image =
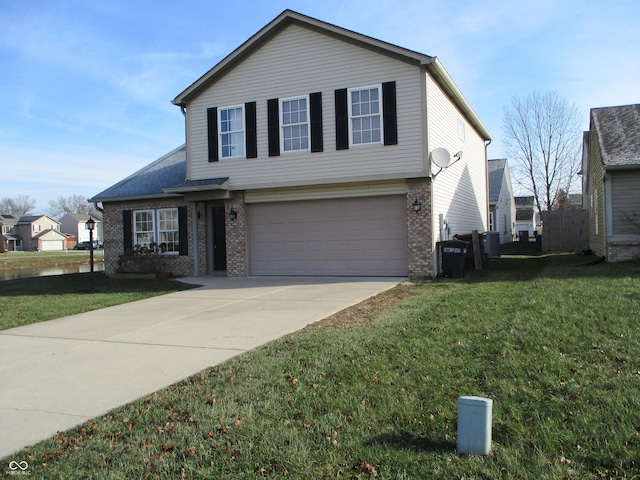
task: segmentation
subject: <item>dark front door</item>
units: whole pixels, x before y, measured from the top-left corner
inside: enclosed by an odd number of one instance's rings
[[[225,220],[225,211],[224,207],[212,207],[213,231],[213,239],[214,271],[223,271],[227,269],[226,262],[226,243]]]

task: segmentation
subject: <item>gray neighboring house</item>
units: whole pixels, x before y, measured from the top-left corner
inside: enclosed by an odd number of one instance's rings
[[[516,210],[515,201],[507,159],[489,159],[488,164],[489,186],[489,230],[500,232],[500,243],[502,244],[510,242],[514,240],[516,221]]]
[[[86,222],[91,218],[94,220],[95,224],[93,235],[93,239],[98,242],[101,243],[103,239],[103,228],[102,213],[96,211],[92,211],[91,214],[66,214],[60,219],[61,229],[62,232],[68,235],[74,236],[77,244],[84,241],[89,241],[90,237],[89,231],[86,227]]]
[[[0,214],[0,253],[8,251],[22,251],[22,238],[18,236],[16,226],[20,218],[10,214]]]
[[[640,257],[640,104],[632,105],[596,108],[590,110],[590,127],[583,137],[583,202],[589,214],[589,246],[596,254],[607,257],[608,261],[624,261]]]

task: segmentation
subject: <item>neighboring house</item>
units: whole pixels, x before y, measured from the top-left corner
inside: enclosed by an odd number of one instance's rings
[[[583,148],[583,172],[584,204],[589,214],[589,237],[590,247],[596,254],[607,257],[608,261],[623,261],[637,258],[640,254],[640,104],[591,109],[589,132],[585,132]]]
[[[500,231],[500,243],[506,243],[514,240],[516,221],[516,209],[508,163],[506,159],[494,159],[488,161],[489,183],[489,231]]]
[[[536,209],[534,196],[520,196],[515,198],[516,215],[515,228],[515,233],[518,237],[523,232],[527,232],[528,237],[532,237],[541,232],[541,224],[539,212]]]
[[[7,251],[18,251],[22,250],[22,239],[17,234],[16,226],[19,219],[13,215],[7,214],[0,214],[0,225],[1,229],[0,234],[0,251],[4,252]]]
[[[93,219],[95,223],[93,234],[93,239],[101,244],[103,237],[103,231],[102,214],[96,211],[92,211],[91,214],[66,214],[60,219],[61,231],[66,234],[74,236],[77,243],[90,240],[89,230],[86,227],[86,223],[90,217]]]
[[[55,220],[45,215],[24,215],[16,218],[11,215],[1,215],[3,228],[3,234],[8,240],[8,249],[11,250],[64,250],[66,236],[60,232],[60,224]]]
[[[186,116],[186,144],[91,199],[104,205],[105,271],[113,273],[123,252],[147,249],[164,252],[163,268],[179,275],[205,275],[223,271],[229,276],[266,275],[342,275],[431,277],[435,275],[435,245],[440,236],[440,218],[446,218],[450,234],[487,230],[488,223],[486,145],[490,134],[439,60],[287,10],[231,53],[173,100]],[[438,147],[464,156],[443,171],[431,172],[430,153]]]

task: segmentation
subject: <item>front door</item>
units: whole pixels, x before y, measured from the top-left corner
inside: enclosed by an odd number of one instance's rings
[[[212,207],[213,231],[213,245],[214,267],[214,271],[226,271],[227,268],[226,263],[226,243],[225,220],[225,211],[224,207]]]

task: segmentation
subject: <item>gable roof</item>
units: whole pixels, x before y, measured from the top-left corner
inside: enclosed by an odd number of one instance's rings
[[[20,217],[17,223],[19,225],[29,224],[34,222],[40,219],[45,217],[53,221],[54,222],[59,224],[60,222],[46,215],[25,215]]]
[[[633,105],[597,108],[591,109],[591,120],[596,132],[605,168],[640,167],[640,104]]]
[[[489,187],[489,202],[492,203],[498,202],[500,195],[507,163],[507,159],[488,159]]]
[[[91,202],[120,201],[133,199],[156,198],[162,196],[167,196],[163,189],[174,187],[183,183],[186,178],[186,145],[182,145],[121,181],[88,200]]]
[[[175,105],[185,107],[190,100],[208,88],[270,39],[292,23],[382,54],[394,57],[399,60],[426,67],[438,83],[447,93],[485,140],[491,140],[491,135],[453,80],[437,58],[388,43],[299,13],[291,10],[286,10],[241,45],[181,93],[171,102]]]

